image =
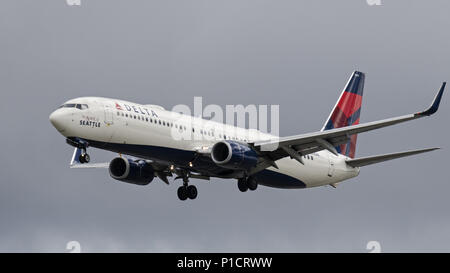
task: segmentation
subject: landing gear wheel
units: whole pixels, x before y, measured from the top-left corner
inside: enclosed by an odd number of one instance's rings
[[[89,154],[85,153],[84,153],[80,155],[79,158],[80,163],[88,163],[90,162],[90,158]]]
[[[247,180],[247,184],[248,188],[252,191],[256,190],[258,186],[258,184],[255,178],[251,177],[250,176]]]
[[[242,178],[238,179],[238,184],[237,182],[238,187],[241,192],[246,192],[248,190],[248,186],[245,178]]]
[[[189,199],[196,199],[196,198],[198,194],[197,188],[193,185],[189,185],[187,188],[187,195]]]
[[[178,198],[182,201],[184,201],[188,198],[188,194],[187,187],[185,186],[180,186],[177,191]]]

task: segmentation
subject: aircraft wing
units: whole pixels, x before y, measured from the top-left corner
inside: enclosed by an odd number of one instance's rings
[[[160,178],[161,180],[169,185],[168,176],[173,176],[173,173],[178,176],[174,179],[182,178],[184,172],[178,168],[172,170],[169,165],[162,163],[157,162],[150,160],[144,160],[153,167],[156,176]],[[81,163],[78,159],[82,151],[78,148],[75,148],[72,157],[70,164],[70,168],[79,169],[86,169],[109,168],[109,162],[101,163]],[[206,180],[210,180],[210,176],[201,175],[203,174],[190,173],[189,177]]]
[[[328,150],[334,154],[337,154],[335,147],[342,144],[347,143],[352,135],[377,129],[408,121],[431,115],[438,110],[441,99],[446,83],[444,82],[434,99],[430,107],[424,111],[416,113],[387,119],[350,126],[304,134],[257,142],[253,143],[253,146],[274,161],[284,157],[289,156],[297,160],[303,164],[301,156],[319,151],[324,149]]]

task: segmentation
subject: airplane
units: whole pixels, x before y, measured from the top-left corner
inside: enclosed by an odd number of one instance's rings
[[[314,132],[285,137],[280,137],[264,133],[254,129],[247,129],[168,111],[157,105],[144,105],[122,100],[97,97],[82,97],[69,100],[49,115],[50,122],[66,139],[67,144],[75,147],[70,165],[71,168],[107,168],[111,177],[120,181],[138,185],[147,185],[156,177],[169,185],[168,177],[174,177],[181,180],[183,184],[176,190],[179,200],[195,199],[198,194],[196,186],[189,183],[190,178],[208,180],[212,177],[237,180],[238,189],[242,192],[257,190],[258,185],[286,189],[308,188],[322,186],[335,186],[342,181],[358,176],[361,167],[403,157],[429,152],[440,148],[430,148],[355,158],[357,134],[432,115],[438,110],[446,83],[443,82],[430,107],[421,112],[365,123],[359,123],[365,76],[362,72],[354,71],[345,86],[321,130]],[[88,146],[120,154],[108,163],[90,163],[90,157],[87,152]],[[183,134],[190,137],[173,137],[178,134]]]

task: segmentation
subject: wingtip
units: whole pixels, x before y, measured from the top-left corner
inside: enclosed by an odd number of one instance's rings
[[[429,116],[435,113],[436,113],[439,108],[439,107],[441,100],[446,84],[446,82],[443,82],[431,105],[428,109],[422,112],[418,113],[417,114],[417,115],[422,116]]]
[[[442,148],[440,147],[434,147],[432,148],[424,149],[425,152],[429,152],[437,150],[440,150]]]

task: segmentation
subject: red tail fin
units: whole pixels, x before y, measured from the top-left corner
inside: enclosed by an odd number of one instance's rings
[[[365,76],[363,72],[355,71],[351,76],[338,101],[332,111],[322,130],[327,130],[359,124],[364,84]],[[354,159],[356,148],[357,135],[352,135],[347,143],[335,147],[338,152]]]

